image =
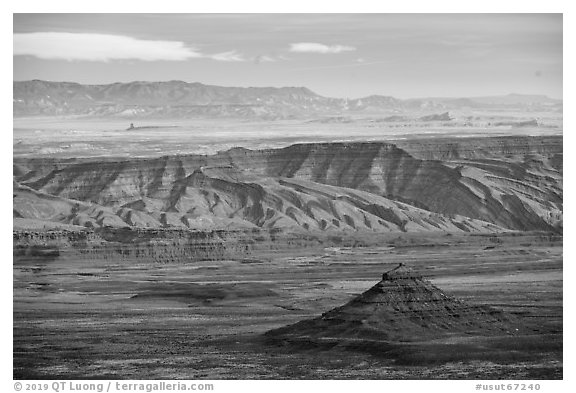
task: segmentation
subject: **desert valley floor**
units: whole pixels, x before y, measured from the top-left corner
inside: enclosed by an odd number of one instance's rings
[[[562,243],[559,237],[537,234],[521,236],[411,236],[404,234],[384,237],[379,246],[358,247],[351,240],[340,246],[317,246],[298,251],[293,249],[255,252],[248,257],[215,261],[149,263],[134,259],[77,259],[73,256],[51,259],[30,257],[16,259],[14,267],[14,378],[109,378],[150,379],[300,378],[453,379],[553,379],[562,378]],[[473,304],[487,304],[517,315],[528,330],[524,335],[487,337],[467,336],[433,341],[400,343],[386,350],[346,349],[311,344],[299,349],[286,348],[266,342],[261,335],[267,331],[314,316],[346,302],[378,281],[383,272],[400,262],[419,270],[441,289]]]

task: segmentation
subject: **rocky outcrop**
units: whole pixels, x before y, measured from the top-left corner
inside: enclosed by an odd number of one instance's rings
[[[516,334],[522,325],[513,317],[491,307],[468,304],[448,295],[415,272],[405,266],[401,265],[383,274],[381,281],[346,304],[324,313],[319,317],[267,332],[266,336],[278,343],[314,342],[348,340],[404,341],[422,341],[434,338],[447,337],[454,334],[495,335]]]
[[[173,227],[211,230],[231,228],[297,228],[307,231],[466,231],[533,230],[562,231],[562,137],[516,137],[511,138],[480,138],[446,142],[430,140],[394,143],[332,143],[300,144],[281,149],[252,150],[237,148],[210,156],[194,155],[128,160],[106,159],[59,160],[51,159],[14,159],[14,220],[31,219],[90,227],[121,226],[158,228]]]
[[[437,122],[439,121],[444,122],[453,120],[454,119],[450,116],[449,112],[443,112],[445,113],[437,114],[433,114],[420,117],[418,120],[425,122]]]
[[[230,258],[239,258],[255,250],[272,250],[280,248],[315,246],[319,244],[318,240],[302,234],[292,233],[285,233],[279,230],[249,230],[245,231],[234,230],[194,231],[186,229],[151,229],[103,227],[89,230],[13,230],[13,255],[17,260],[28,259],[49,260],[59,258],[85,259],[136,260],[143,262],[163,263],[205,260],[220,260]]]

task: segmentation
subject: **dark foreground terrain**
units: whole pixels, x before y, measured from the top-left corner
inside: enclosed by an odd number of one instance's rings
[[[562,236],[540,232],[523,233],[482,234],[398,233],[326,238],[298,247],[254,247],[254,251],[213,261],[182,257],[160,260],[121,250],[111,256],[63,246],[58,249],[36,245],[15,235],[14,277],[14,379],[64,378],[165,379],[339,378],[364,379],[562,379]],[[362,293],[381,279],[382,274],[402,261],[445,292],[474,305],[490,305],[515,317],[524,326],[519,334],[486,336],[461,333],[447,339],[420,341],[415,337],[409,342],[310,343],[300,346],[280,345],[265,338],[264,332],[320,315]],[[46,245],[50,236],[38,235]]]

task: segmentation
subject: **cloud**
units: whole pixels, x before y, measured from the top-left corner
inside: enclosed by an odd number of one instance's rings
[[[290,44],[290,52],[307,53],[334,54],[350,51],[354,51],[357,49],[355,47],[340,45],[327,45],[319,43],[307,43],[294,43]]]
[[[256,64],[259,64],[265,62],[275,62],[278,60],[268,55],[258,55],[253,58],[253,62]]]
[[[98,61],[107,62],[111,60],[121,60],[134,59],[146,61],[164,60],[169,61],[181,61],[193,58],[201,58],[202,54],[191,48],[186,47],[183,42],[173,41],[163,41],[141,40],[126,36],[102,34],[69,33],[65,32],[38,32],[36,33],[20,33],[14,34],[14,55],[29,55],[44,59],[52,59]]]
[[[239,53],[232,51],[211,55],[202,53],[194,48],[188,47],[182,42],[178,41],[144,40],[127,36],[103,34],[56,32],[36,32],[34,33],[16,33],[13,37],[13,54],[34,56],[41,59],[50,59],[76,61],[84,61],[107,62],[114,60],[170,61],[183,61],[196,58],[207,58],[219,61],[245,61]]]
[[[238,62],[245,61],[245,60],[242,55],[235,51],[227,51],[229,52],[225,52],[212,55],[208,55],[207,57],[213,59],[213,60],[229,62]]]

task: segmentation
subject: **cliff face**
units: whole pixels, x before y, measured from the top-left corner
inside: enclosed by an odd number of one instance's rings
[[[196,231],[177,229],[148,229],[103,227],[105,228],[87,229],[27,230],[17,230],[13,232],[13,252],[15,259],[20,262],[27,260],[46,261],[60,259],[86,260],[102,259],[162,263],[205,260],[237,259],[247,255],[254,250],[271,250],[284,247],[304,247],[318,244],[318,240],[301,234],[285,233],[278,230],[226,230]]]
[[[219,260],[234,253],[240,255],[246,251],[241,243],[232,241],[235,237],[234,233],[166,231],[144,231],[125,229],[106,228],[101,230],[93,231],[70,231],[66,230],[48,231],[17,231],[13,233],[14,251],[14,256],[20,260],[30,258],[64,258],[73,255],[74,259],[107,259],[116,260],[131,259],[146,260],[156,262],[169,262],[175,260]],[[227,247],[223,244],[228,241]]]
[[[294,145],[283,149],[251,150],[237,148],[211,156],[196,155],[127,160],[74,160],[16,159],[14,163],[14,222],[29,219],[91,227],[114,226],[165,228],[170,227],[203,229],[242,228],[295,228],[306,231],[437,231],[562,230],[562,137],[468,138],[451,143],[434,140],[396,143],[335,143]]]

